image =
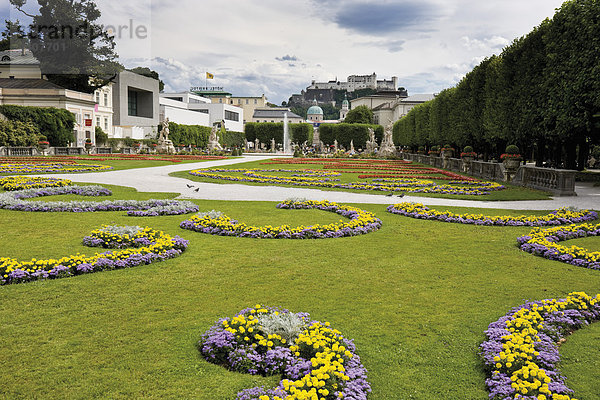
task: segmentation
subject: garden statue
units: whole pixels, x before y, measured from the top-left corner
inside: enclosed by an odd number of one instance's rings
[[[161,124],[161,131],[158,138],[158,143],[156,149],[157,152],[163,154],[173,154],[176,152],[172,141],[168,139],[169,131],[169,119],[165,118]]]
[[[378,154],[381,158],[382,157],[396,156],[396,149],[393,142],[393,123],[390,119],[390,123],[386,127],[384,133],[384,137],[381,144],[381,148],[379,149]]]
[[[259,151],[260,149],[260,142],[258,138],[256,138],[254,144],[255,142],[255,151]]]
[[[275,149],[276,144],[274,138],[272,138],[271,141],[271,152],[275,153],[276,151],[276,147]]]
[[[222,124],[221,122],[217,122],[213,124],[209,138],[208,146],[207,146],[209,151],[218,150],[222,150],[222,146],[220,145],[218,136],[217,135],[217,131],[221,129]]]
[[[353,155],[354,153],[355,155],[355,148],[354,150],[353,140],[351,140],[350,145],[350,151],[349,153]]]
[[[336,139],[334,139],[334,152],[337,152],[338,150],[338,143]]]
[[[373,129],[372,128],[368,128],[369,134],[369,139],[366,143],[366,149],[367,153],[375,153],[377,147],[377,143],[375,137],[375,133]]]

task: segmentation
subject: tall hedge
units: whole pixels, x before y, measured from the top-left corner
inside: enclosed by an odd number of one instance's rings
[[[332,145],[336,139],[338,144],[346,149],[350,149],[350,143],[352,140],[355,149],[366,149],[366,143],[369,139],[369,128],[374,129],[375,137],[379,144],[383,137],[384,128],[380,125],[362,124],[358,124],[354,123],[350,124],[344,123],[338,124],[321,124],[319,130],[320,140],[327,145]]]
[[[212,129],[209,127],[197,125],[186,125],[169,122],[169,138],[173,143],[175,145],[195,145],[201,148],[206,148],[208,143],[209,137]]]
[[[34,146],[38,143],[40,132],[37,126],[31,122],[27,122],[6,120],[0,120],[0,146]]]
[[[219,140],[221,145],[226,148],[235,148],[233,147],[244,148],[245,146],[245,134],[242,132],[230,131],[226,131],[219,134]]]
[[[12,105],[0,105],[0,114],[3,114],[8,120],[33,123],[38,129],[41,134],[46,136],[51,146],[65,146],[74,140],[73,132],[76,120],[73,114],[67,110],[50,107],[36,107]]]
[[[247,141],[254,142],[257,138],[261,143],[270,144],[271,140],[274,139],[276,143],[283,143],[283,122],[274,123],[268,122],[255,123],[257,122],[250,122],[245,124],[245,137]],[[306,141],[310,145],[312,142],[313,129],[311,124],[305,123],[290,123],[288,126],[291,140],[300,145]]]
[[[584,169],[591,145],[600,144],[600,31],[600,0],[572,0],[564,2],[552,18],[545,20],[530,33],[515,40],[498,55],[485,59],[470,72],[454,87],[441,91],[434,100],[411,110],[408,115],[397,121],[394,127],[394,140],[397,145],[406,146],[415,150],[420,146],[428,147],[448,143],[459,149],[469,144],[487,157],[498,158],[508,144],[516,144],[526,158],[534,158],[538,167],[548,161],[552,166],[574,169]]]

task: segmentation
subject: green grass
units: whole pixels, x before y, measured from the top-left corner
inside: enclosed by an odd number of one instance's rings
[[[208,161],[206,160],[184,160],[180,162],[153,160],[137,160],[133,159],[129,160],[118,160],[104,159],[101,157],[81,156],[86,159],[80,160],[70,160],[66,157],[65,161],[72,161],[77,164],[96,165],[103,165],[112,166],[114,170],[121,170],[139,168],[157,167],[178,164],[187,164]],[[10,162],[10,158],[3,158],[0,163],[6,162]],[[0,173],[0,176],[14,175],[14,173]],[[21,175],[30,175],[25,173]],[[33,173],[37,175],[42,173]],[[160,159],[160,156],[156,157]]]
[[[507,183],[503,183],[506,189],[492,192],[489,195],[479,196],[417,193],[407,192],[410,196],[448,198],[455,199],[495,201],[518,200],[546,200],[550,199],[550,195],[546,192],[512,185]],[[253,168],[264,169],[282,169],[295,170],[310,169],[319,170],[323,169],[323,165],[313,164],[302,165],[284,164],[264,164],[265,161],[252,161],[228,166],[218,167],[221,169],[249,169]],[[222,184],[242,184],[256,186],[275,186],[293,187],[291,185],[268,183],[240,182],[213,179],[200,177],[189,174],[189,171],[172,172],[170,175],[176,177],[185,178],[193,181]],[[384,195],[388,192],[318,187],[314,187],[320,190],[329,191],[343,191],[355,193],[363,193]],[[340,183],[346,183],[360,181],[366,182],[372,179],[358,179],[359,174],[353,173],[344,173],[339,177],[334,178],[340,179]],[[292,173],[282,172],[268,172],[267,175],[286,176],[290,176]],[[440,184],[448,184],[448,180],[436,180],[435,175],[428,179]],[[239,171],[225,174],[233,176],[244,176]],[[376,174],[379,172],[375,170],[367,174]]]
[[[71,278],[0,287],[0,361],[6,376],[0,388],[0,398],[87,399],[91,398],[218,399],[232,398],[239,390],[261,384],[273,385],[277,380],[229,372],[202,359],[194,344],[217,319],[258,303],[282,306],[294,311],[307,311],[316,319],[328,321],[355,342],[373,388],[370,400],[407,399],[487,399],[483,370],[477,352],[488,325],[524,301],[563,296],[571,291],[585,291],[594,295],[600,291],[600,272],[576,267],[524,253],[516,247],[516,238],[530,231],[525,227],[491,227],[453,224],[407,218],[385,212],[385,205],[356,205],[374,213],[384,222],[380,231],[356,237],[326,240],[269,240],[211,236],[178,228],[184,216],[132,218],[123,212],[83,213],[29,213],[0,210],[0,255],[24,260],[94,252],[81,244],[82,237],[101,224],[146,225],[190,240],[190,246],[182,256],[162,263]],[[566,356],[562,366],[579,400],[597,399],[600,324],[580,330],[563,346]],[[277,210],[272,202],[196,201],[201,210],[220,210],[241,221],[257,224],[293,224],[324,223],[340,219],[332,213],[300,210]],[[115,190],[115,198],[141,199],[160,195]],[[482,212],[486,210],[451,208],[456,212]]]

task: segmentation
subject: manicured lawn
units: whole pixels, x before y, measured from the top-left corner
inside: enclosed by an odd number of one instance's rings
[[[262,384],[275,385],[277,378],[263,378],[229,372],[202,359],[194,344],[217,319],[258,303],[282,306],[296,312],[307,311],[316,319],[329,322],[355,342],[373,388],[371,400],[404,399],[487,399],[483,370],[477,354],[486,326],[528,299],[559,297],[573,291],[600,292],[600,272],[543,259],[518,250],[515,239],[530,230],[524,227],[491,227],[453,224],[407,218],[386,213],[384,205],[355,205],[375,213],[384,223],[379,231],[356,237],[324,240],[271,240],[219,237],[179,229],[183,216],[128,218],[124,212],[88,213],[31,213],[0,210],[0,255],[20,259],[60,257],[64,255],[94,252],[80,243],[83,236],[103,224],[146,225],[191,240],[188,250],[178,258],[155,264],[64,279],[0,287],[0,360],[6,376],[0,388],[0,397],[57,399],[72,398],[158,398],[226,399],[234,397],[238,390]],[[564,369],[580,400],[597,398],[600,324],[580,330],[566,343]],[[340,219],[330,213],[313,210],[279,210],[270,202],[239,202],[197,201],[202,212],[214,209],[251,224],[299,224],[326,223]],[[116,198],[143,199],[168,195],[138,193],[132,190],[112,187]],[[497,215],[503,212],[452,208],[456,212],[475,211]]]
[[[434,197],[458,199],[496,201],[511,200],[545,200],[550,198],[550,195],[542,191],[525,188],[503,183],[507,189],[492,192],[488,195],[479,196],[461,195],[437,194],[431,194],[407,192],[412,196],[419,196]],[[218,167],[221,169],[276,169],[299,170],[305,169],[320,170],[324,169],[322,165],[316,164],[299,165],[297,164],[274,164],[267,161],[253,161],[245,163],[241,163],[229,166]],[[272,186],[276,184],[272,183],[236,182],[199,177],[189,174],[189,170],[171,173],[172,176],[184,178],[199,182],[203,182],[223,184],[229,184],[233,183],[260,186],[268,185]],[[360,182],[370,182],[372,178],[359,178],[360,173],[345,172],[340,176],[334,178],[341,179],[339,183]],[[380,191],[375,191],[331,188],[321,187],[316,187],[320,190],[348,191],[349,192],[385,195],[388,192]],[[264,172],[265,175],[280,176],[291,176],[292,172]],[[442,175],[432,175],[432,177],[426,179],[433,181],[438,184],[448,184],[449,180],[440,180],[435,178]],[[241,172],[222,173],[224,174],[237,177],[244,176]],[[376,174],[381,173],[376,170],[364,172],[367,174]],[[292,186],[284,184],[277,184],[279,186]]]

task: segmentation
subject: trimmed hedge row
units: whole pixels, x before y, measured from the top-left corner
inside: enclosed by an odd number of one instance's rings
[[[0,113],[13,123],[17,121],[24,123],[30,122],[36,126],[38,130],[37,134],[45,135],[51,146],[65,146],[74,140],[73,133],[76,120],[73,114],[68,110],[51,107],[36,107],[12,105],[0,105]],[[21,125],[13,125],[12,130],[13,134],[20,132],[29,135],[30,128],[25,128]],[[26,143],[28,139],[23,139]]]
[[[211,131],[210,127],[195,125],[185,125],[169,122],[169,139],[176,145],[195,145],[200,148],[205,148],[207,147]],[[220,144],[224,147],[243,147],[245,143],[245,136],[243,132],[226,131],[222,131],[218,133]]]
[[[369,139],[369,128],[374,129],[376,139],[380,144],[383,137],[384,129],[381,125],[361,124],[351,124],[341,123],[339,124],[322,124],[319,129],[320,139],[325,145],[332,145],[336,139],[338,144],[346,149],[350,149],[350,142],[352,141],[356,149],[362,148],[363,150],[366,146],[366,143]]]
[[[275,143],[283,143],[283,122],[275,123],[266,122],[260,123],[248,122],[245,126],[245,137],[247,141],[254,142],[258,138],[259,141],[266,144],[270,143],[271,139],[275,139]],[[313,128],[311,124],[305,123],[290,123],[288,126],[291,140],[296,143],[301,144],[305,142],[312,143],[313,133]]]

